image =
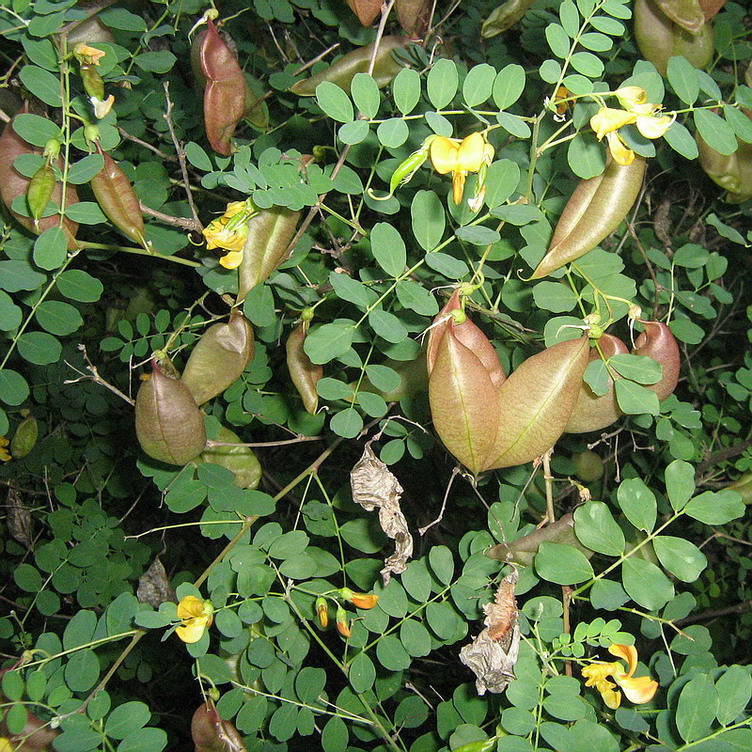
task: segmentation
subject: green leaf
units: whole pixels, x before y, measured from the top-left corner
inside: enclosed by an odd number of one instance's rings
[[[735,133],[726,120],[710,110],[704,109],[696,109],[693,113],[694,122],[699,134],[709,146],[724,155],[732,154],[739,148]]]
[[[613,41],[607,36],[603,34],[595,32],[589,32],[582,34],[579,38],[579,43],[586,49],[595,52],[606,52],[612,49],[613,45]]]
[[[8,405],[17,406],[23,403],[29,395],[29,387],[23,376],[13,370],[5,368],[0,370],[0,400]]]
[[[373,257],[385,272],[391,276],[397,277],[403,273],[406,262],[406,251],[404,242],[397,229],[391,224],[383,222],[375,224],[371,232],[371,246]]]
[[[656,565],[646,560],[631,556],[622,563],[622,583],[627,594],[638,604],[651,611],[656,611],[668,603],[674,596],[674,588],[672,583]]]
[[[508,64],[499,72],[494,81],[492,92],[493,100],[495,104],[500,110],[504,110],[516,103],[524,90],[526,81],[526,76],[524,68],[520,65],[516,64]]]
[[[151,712],[146,704],[138,701],[129,701],[115,708],[108,717],[105,724],[105,733],[114,739],[121,740],[144,727],[149,721],[151,716]]]
[[[610,358],[609,363],[620,376],[640,384],[653,384],[659,381],[662,375],[662,370],[661,365],[651,358],[644,356],[640,356],[629,354],[619,354]]]
[[[559,16],[562,26],[568,35],[573,39],[577,37],[580,29],[580,25],[581,21],[579,13],[575,4],[572,0],[565,0],[559,7]]]
[[[41,268],[49,271],[59,268],[65,261],[67,257],[67,239],[64,231],[59,227],[53,227],[43,232],[36,240],[34,244],[33,255],[34,262]]]
[[[545,28],[545,36],[551,50],[555,56],[563,59],[567,57],[569,53],[571,44],[571,40],[569,36],[561,25],[554,23],[549,23]]]
[[[350,407],[332,416],[330,423],[331,430],[336,434],[344,438],[351,439],[359,435],[362,430],[364,425],[363,420],[359,412],[354,408]]]
[[[670,84],[679,98],[686,104],[693,105],[699,95],[699,81],[696,68],[683,56],[677,55],[669,58],[667,68],[667,77]]]
[[[397,636],[389,634],[380,638],[377,644],[376,651],[376,655],[379,662],[383,667],[390,671],[401,671],[410,667],[412,660],[408,653]]]
[[[343,89],[331,82],[325,81],[316,86],[316,98],[319,105],[324,112],[331,118],[339,122],[346,123],[354,120],[354,111],[352,103],[350,99]]]
[[[405,340],[408,336],[408,331],[402,323],[395,315],[377,308],[368,315],[369,323],[376,334],[391,343],[397,344]]]
[[[51,334],[59,336],[65,336],[78,330],[83,325],[83,320],[78,310],[73,306],[65,302],[52,300],[45,300],[38,307],[35,315],[40,326]]]
[[[82,158],[81,160],[70,165],[68,173],[68,181],[76,185],[87,183],[97,174],[100,172],[104,164],[103,157],[99,154],[93,154]]]
[[[485,202],[489,209],[493,209],[506,203],[516,190],[520,181],[521,173],[519,166],[510,160],[501,158],[490,165],[487,172],[485,185],[486,189]]]
[[[99,14],[104,23],[111,28],[127,31],[141,32],[145,32],[147,29],[146,23],[142,17],[131,12],[123,8],[107,8]]]
[[[62,107],[61,88],[61,83],[58,77],[38,66],[27,64],[22,67],[19,73],[19,78],[24,85],[32,94],[51,107]]]
[[[93,650],[86,649],[74,653],[70,656],[65,666],[64,674],[66,684],[71,691],[76,692],[85,692],[93,688],[99,678],[101,669],[98,657]]]
[[[5,331],[11,331],[19,326],[23,317],[21,308],[15,304],[7,293],[0,291],[0,330]]]
[[[656,415],[660,414],[659,400],[656,394],[647,388],[626,379],[615,380],[615,392],[620,409],[626,414],[646,414]]]
[[[444,233],[446,218],[444,208],[441,201],[436,193],[432,191],[421,190],[416,193],[411,204],[411,217],[413,234],[421,247],[426,251],[432,251],[441,241]]]
[[[413,657],[423,657],[429,655],[432,649],[432,641],[431,636],[427,629],[421,622],[414,619],[407,619],[400,625],[400,639],[406,651]]]
[[[198,144],[191,141],[186,144],[184,148],[186,156],[191,165],[205,172],[210,172],[214,169],[210,158],[204,149]]]
[[[96,302],[101,296],[104,288],[100,281],[85,271],[73,269],[62,272],[57,278],[57,289],[63,296],[71,300],[87,303]]]
[[[672,536],[656,536],[653,540],[654,550],[662,566],[683,582],[695,582],[707,565],[707,560],[705,556],[696,545],[685,539]]]
[[[457,229],[455,234],[459,239],[474,245],[483,246],[491,245],[499,241],[500,237],[499,233],[491,228],[479,225],[461,227]]]
[[[62,345],[56,338],[45,332],[26,332],[17,340],[17,348],[20,355],[27,361],[36,365],[47,365],[58,361],[62,350]]]
[[[723,105],[723,112],[726,119],[733,129],[737,137],[741,140],[747,143],[752,143],[752,120],[738,108],[728,105]]]
[[[148,727],[139,730],[132,735],[122,741],[117,748],[117,752],[161,752],[167,746],[168,738],[166,732],[161,729]]]
[[[583,179],[588,179],[602,174],[605,168],[605,153],[603,148],[594,138],[578,135],[571,140],[567,150],[567,161],[574,174]]]
[[[362,283],[346,274],[338,274],[332,270],[329,275],[329,281],[334,291],[339,298],[350,302],[364,310],[375,302],[377,295]]]
[[[397,148],[406,142],[409,136],[409,129],[406,122],[400,118],[390,118],[379,124],[377,131],[377,136],[381,144],[389,148]]]
[[[368,122],[364,120],[357,120],[345,123],[338,129],[338,137],[343,143],[351,145],[359,144],[367,138],[370,130]]]
[[[591,501],[576,509],[574,517],[575,521],[575,533],[582,544],[586,547],[599,553],[611,556],[619,556],[624,552],[625,542],[624,534],[618,524],[614,519],[606,504],[596,501]]]
[[[604,69],[604,64],[601,58],[589,52],[577,52],[570,58],[571,65],[576,71],[589,78],[598,79],[603,75]]]
[[[672,507],[676,511],[680,511],[686,504],[695,492],[694,471],[694,467],[688,463],[679,460],[675,460],[665,469],[665,478],[667,495]]]
[[[700,153],[696,142],[689,130],[682,124],[677,121],[675,121],[664,135],[664,140],[679,154],[687,159],[692,160],[696,159]]]
[[[535,557],[535,568],[538,575],[544,579],[562,585],[569,585],[590,580],[593,576],[593,569],[589,562],[582,552],[570,545],[556,543],[544,542],[539,545],[538,552]]]
[[[61,133],[60,127],[48,119],[35,114],[27,113],[19,113],[13,120],[13,129],[18,135],[30,144],[40,147],[44,147],[48,140],[59,138]]]
[[[354,322],[347,320],[338,320],[310,330],[304,344],[304,350],[315,364],[325,364],[335,358],[345,354],[351,347],[356,329]]]
[[[427,79],[427,92],[429,100],[434,107],[439,110],[447,106],[452,100],[457,92],[459,78],[456,63],[448,58],[438,58],[429,71]]]
[[[69,206],[66,210],[66,216],[72,220],[81,224],[91,225],[102,224],[109,221],[107,217],[96,202],[83,201]]]
[[[435,575],[443,584],[448,585],[452,580],[454,572],[454,562],[452,552],[445,546],[434,546],[429,549],[429,563]]]
[[[398,300],[404,307],[414,311],[419,314],[425,316],[433,316],[438,312],[439,308],[434,296],[420,284],[412,280],[401,280],[396,287],[396,292]],[[390,388],[377,387],[384,391],[390,391],[398,386],[399,382]]]
[[[417,71],[410,68],[403,68],[397,75],[392,84],[392,92],[395,104],[398,110],[404,115],[409,114],[415,107],[420,99],[421,91],[421,85],[420,76]]]
[[[357,654],[350,664],[348,671],[348,677],[350,684],[357,694],[361,694],[371,689],[376,678],[376,670],[372,661],[365,651]]]
[[[716,682],[715,687],[719,702],[716,717],[722,725],[732,724],[745,710],[752,696],[752,678],[747,666],[733,665],[728,668]]]
[[[571,311],[576,305],[577,301],[577,297],[568,285],[558,282],[543,281],[535,285],[533,289],[533,295],[536,305],[541,308],[556,313],[561,313]]]
[[[718,706],[718,697],[715,686],[708,675],[700,674],[693,677],[682,689],[677,703],[675,721],[677,729],[682,738],[687,742],[697,741],[708,733],[714,720]]]
[[[441,274],[447,278],[453,280],[460,279],[468,273],[468,268],[464,261],[455,258],[448,254],[437,252],[433,252],[425,255],[426,265]]]
[[[722,525],[744,516],[746,508],[739,494],[731,490],[723,490],[718,492],[706,491],[691,499],[684,509],[685,514],[708,525]]]
[[[167,50],[159,50],[161,51],[145,52],[141,53],[135,56],[134,61],[138,67],[147,72],[161,74],[166,73],[172,69],[177,59],[173,53]]]
[[[326,723],[321,733],[320,742],[324,752],[345,752],[348,745],[349,735],[347,727],[343,720],[338,716],[332,716]]]
[[[491,96],[493,87],[497,73],[494,67],[485,63],[474,66],[470,69],[463,83],[463,98],[466,104],[471,107],[475,107],[487,101]]]
[[[357,109],[368,118],[373,118],[377,115],[380,103],[380,92],[376,83],[372,76],[362,73],[356,73],[351,83],[351,95]]]

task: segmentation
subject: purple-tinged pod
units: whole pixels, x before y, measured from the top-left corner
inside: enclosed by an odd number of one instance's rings
[[[533,460],[552,448],[563,433],[578,397],[589,355],[588,336],[561,342],[527,359],[512,373],[497,391],[498,405],[498,424],[497,437],[489,461],[483,469],[494,469],[524,464]]]
[[[214,705],[210,700],[198,707],[192,718],[191,725],[191,736],[195,752],[248,752],[242,737],[232,723],[221,718]]]
[[[208,400],[220,394],[237,380],[254,357],[255,349],[255,339],[252,325],[242,314],[234,309],[227,322],[218,323],[208,328],[193,348],[183,371],[181,382],[187,386],[197,404],[201,405]]]
[[[609,375],[607,392],[599,396],[594,394],[587,383],[583,382],[578,395],[576,403],[565,428],[565,433],[581,433],[600,430],[612,424],[623,415],[616,400],[614,380]],[[618,354],[626,354],[628,350],[625,344],[617,337],[607,334],[603,334],[598,341],[600,352],[595,346],[590,350],[589,363],[602,358],[606,360]]]
[[[289,335],[286,344],[286,362],[291,379],[303,402],[306,411],[311,414],[315,414],[318,407],[318,394],[316,388],[317,383],[323,376],[323,367],[312,362],[304,350],[304,345],[307,334],[308,322],[303,320]]]
[[[137,438],[142,449],[150,457],[169,464],[182,466],[193,460],[206,448],[206,433],[202,414],[188,387],[181,381],[167,375],[156,360],[152,359],[152,374],[143,381],[138,392],[135,405],[135,422]]]
[[[675,338],[668,326],[661,322],[640,320],[646,329],[637,338],[632,354],[649,357],[659,363],[662,367],[662,378],[657,383],[645,386],[657,395],[661,402],[675,391],[680,371],[680,351]]]
[[[580,182],[567,203],[556,226],[548,251],[533,273],[531,279],[542,278],[589,252],[616,229],[625,218],[639,195],[646,167],[645,159],[636,155],[630,165],[622,165],[611,159],[602,174]]]

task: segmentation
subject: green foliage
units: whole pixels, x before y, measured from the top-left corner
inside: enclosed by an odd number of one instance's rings
[[[29,148],[0,166],[4,212],[0,274],[0,437],[0,482],[8,490],[1,522],[1,734],[20,739],[34,723],[55,738],[44,747],[62,752],[192,750],[191,715],[209,699],[253,752],[285,752],[312,743],[329,752],[489,752],[655,749],[740,750],[752,748],[748,499],[743,489],[752,467],[752,308],[747,287],[750,201],[729,181],[750,179],[750,49],[742,33],[745,8],[730,0],[715,18],[715,57],[706,71],[677,54],[668,60],[665,78],[637,52],[629,0],[547,0],[535,2],[439,4],[423,41],[408,44],[393,13],[385,22],[393,52],[369,62],[376,29],[362,29],[345,3],[269,0],[221,5],[220,21],[249,83],[245,114],[234,127],[235,152],[217,155],[206,138],[202,85],[190,63],[193,30],[209,5],[142,3],[106,7],[94,15],[111,31],[102,39],[76,37],[89,8],[47,0],[0,7],[4,70],[0,107],[12,118],[24,96],[31,104],[7,125]],[[562,436],[546,461],[493,471],[467,482],[434,434],[426,384],[424,336],[458,284],[465,312],[488,338],[507,375],[544,347],[579,336],[584,325],[620,336],[631,350],[644,320],[667,322],[682,355],[676,392],[661,401],[655,392],[668,366],[634,353],[590,361],[583,381],[596,397],[612,390],[623,418],[600,431]],[[154,356],[181,372],[202,335],[237,306],[255,326],[256,354],[234,383],[202,406],[210,447],[182,467],[146,457],[136,441],[132,403],[148,361]],[[645,189],[598,246],[541,280],[529,279],[550,246],[565,206],[582,179],[600,179],[609,158],[589,122],[602,107],[627,108],[612,93],[632,85],[675,119],[662,138],[645,138],[637,117],[618,130],[627,147],[648,161]],[[232,203],[250,199],[257,217],[301,215],[277,249],[270,233],[242,253],[279,256],[264,281],[245,291],[223,248],[206,249],[201,232]],[[635,676],[655,679],[659,689],[646,703],[609,710],[580,672],[594,661],[611,662],[613,644],[638,648]],[[142,205],[145,247],[126,240],[96,202],[90,184],[105,164],[96,144],[115,159]],[[518,652],[507,688],[497,693],[475,679],[458,655],[486,626],[504,632],[489,639],[498,650],[519,630]],[[305,353],[320,409],[309,415],[285,368],[285,339],[303,320]],[[95,113],[73,38],[106,52],[95,67],[114,106]],[[49,163],[63,193],[53,195],[40,216],[24,191],[5,192]],[[461,154],[442,166],[432,144],[455,148],[477,132],[491,148],[483,165]],[[193,642],[183,642],[180,602],[211,602]],[[218,460],[224,444],[237,442],[260,485],[238,483],[234,465]],[[380,460],[370,495],[357,492],[357,466],[366,442]],[[604,473],[581,486],[573,458],[587,448],[603,459]],[[30,415],[39,425],[36,441],[10,441]],[[512,571],[517,573],[516,604],[503,589]],[[729,192],[730,206],[701,170]],[[64,230],[79,223],[75,244]]]

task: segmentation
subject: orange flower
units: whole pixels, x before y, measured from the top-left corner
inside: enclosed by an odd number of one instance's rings
[[[327,600],[323,597],[318,597],[315,602],[316,610],[320,626],[323,628],[327,628],[329,621],[329,616]]]
[[[182,625],[177,627],[176,632],[179,638],[185,643],[195,643],[199,641],[208,627],[212,625],[214,608],[211,602],[207,600],[202,601],[194,596],[185,596],[179,603],[177,607],[177,615],[182,621]]]
[[[339,590],[340,597],[352,603],[358,608],[367,609],[373,608],[378,602],[378,595],[373,594],[356,593],[346,587]]]
[[[348,638],[352,635],[352,631],[347,617],[347,613],[342,606],[338,606],[336,614],[336,626],[337,630],[343,637]]]
[[[621,663],[594,662],[590,665],[583,668],[582,673],[586,680],[585,686],[594,686],[601,694],[606,705],[610,708],[615,710],[621,705],[621,693],[616,688],[617,684],[624,694],[632,703],[641,704],[649,702],[654,696],[658,687],[658,683],[646,676],[640,677],[633,677],[637,664],[638,657],[636,648],[632,646],[613,644],[607,648],[611,654],[626,661],[629,669],[625,672]],[[612,677],[616,683],[609,681],[607,677]]]

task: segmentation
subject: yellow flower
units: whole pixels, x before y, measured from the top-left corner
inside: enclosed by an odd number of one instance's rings
[[[471,134],[461,141],[440,136],[432,140],[430,146],[430,158],[434,168],[439,174],[447,174],[451,172],[453,176],[453,199],[455,204],[459,205],[462,200],[467,173],[478,173],[483,167],[491,163],[494,155],[494,149],[480,132]]]
[[[605,136],[616,131],[625,125],[635,123],[637,119],[637,115],[626,111],[612,108],[604,107],[599,110],[590,120],[590,125],[599,141]]]
[[[96,119],[103,119],[110,111],[115,101],[114,95],[110,94],[105,100],[101,100],[93,96],[89,98],[93,106]]]
[[[640,115],[648,115],[660,109],[660,105],[646,102],[647,96],[646,92],[642,87],[634,86],[627,86],[617,89],[614,93],[622,107],[628,111]]]
[[[366,610],[373,608],[377,604],[379,599],[378,595],[353,592],[350,588],[344,587],[339,590],[339,594],[343,599],[347,600],[357,607]]]
[[[638,658],[636,648],[632,646],[613,644],[608,649],[611,654],[626,661],[629,669],[625,672],[621,663],[594,662],[590,665],[583,668],[582,673],[586,680],[585,686],[594,686],[601,694],[606,705],[610,708],[615,710],[621,705],[621,693],[616,688],[617,684],[630,702],[637,704],[647,703],[652,699],[658,689],[658,683],[646,676],[638,677],[633,677]],[[608,680],[611,676],[616,684]]]
[[[99,65],[100,59],[107,54],[103,51],[83,43],[77,43],[73,50],[73,54],[80,63],[91,65]]]
[[[182,620],[182,624],[176,630],[177,635],[184,643],[196,643],[202,638],[205,629],[212,625],[214,609],[210,601],[203,601],[193,596],[185,596],[177,606],[177,616]]]
[[[233,202],[228,204],[223,215],[213,221],[203,230],[203,234],[206,239],[208,249],[221,248],[230,252],[219,261],[222,266],[229,269],[237,268],[243,260],[243,249],[248,233],[248,221],[257,210],[254,204],[249,199],[245,201]]]
[[[607,134],[607,140],[610,152],[616,162],[624,166],[631,164],[634,159],[634,152],[628,148],[618,132],[612,132]]]
[[[13,752],[14,748],[10,741],[7,737],[0,737],[0,752]]]
[[[673,123],[675,118],[672,116],[664,115],[662,116],[650,116],[652,117],[640,116],[637,117],[636,125],[641,134],[648,139],[656,139],[662,137]]]
[[[9,444],[9,440],[4,436],[0,438],[0,461],[7,462],[11,460],[11,456],[7,448]]]

